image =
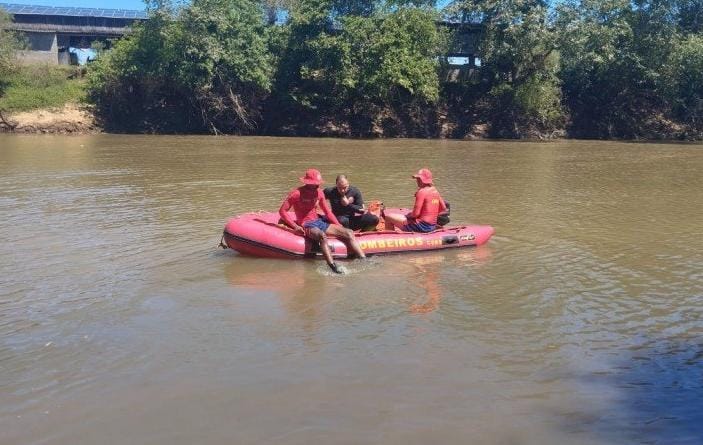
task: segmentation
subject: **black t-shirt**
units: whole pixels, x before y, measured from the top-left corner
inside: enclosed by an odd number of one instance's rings
[[[329,187],[324,189],[324,195],[330,202],[333,213],[337,216],[352,216],[363,212],[363,199],[359,190],[355,187],[349,186],[345,195],[348,197],[354,197],[354,202],[346,206],[342,206],[341,199],[342,197],[336,187]]]

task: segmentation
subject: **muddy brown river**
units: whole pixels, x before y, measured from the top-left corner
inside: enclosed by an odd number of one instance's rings
[[[154,444],[499,444],[514,445],[601,444],[703,444],[703,145],[571,141],[549,142],[458,141],[128,136],[0,136],[0,444],[7,445]],[[347,275],[331,276],[322,261],[256,259],[216,248],[226,219],[241,212],[276,209],[307,167],[318,167],[330,184],[337,173],[346,173],[367,199],[382,199],[387,206],[410,206],[415,186],[410,175],[420,167],[432,168],[440,192],[452,205],[452,222],[494,225],[497,233],[485,246],[441,252],[378,257],[364,263],[347,262]]]

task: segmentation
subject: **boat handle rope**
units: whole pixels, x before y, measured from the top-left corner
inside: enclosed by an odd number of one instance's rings
[[[224,242],[224,232],[219,243],[218,247],[221,247],[223,249],[228,249],[228,247]]]

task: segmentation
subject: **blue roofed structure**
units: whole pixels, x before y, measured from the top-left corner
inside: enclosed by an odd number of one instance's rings
[[[29,45],[28,49],[22,52],[22,60],[27,63],[38,62],[57,64],[79,63],[90,57],[91,47],[95,41],[100,41],[109,46],[111,40],[122,36],[127,33],[134,22],[148,19],[145,11],[118,9],[96,8],[62,7],[0,3],[0,8],[11,14],[13,18],[12,29],[21,32],[25,37]]]
[[[147,19],[146,11],[118,9],[96,8],[70,7],[60,7],[18,4],[0,3],[0,7],[12,15],[32,15],[55,16],[86,17],[120,18],[125,19]]]

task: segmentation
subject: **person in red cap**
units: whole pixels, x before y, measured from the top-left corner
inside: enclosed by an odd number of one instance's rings
[[[447,211],[447,207],[445,202],[433,184],[433,179],[431,171],[426,168],[422,168],[412,177],[416,179],[418,189],[415,195],[415,203],[412,211],[406,215],[398,214],[386,214],[385,219],[386,229],[393,230],[397,227],[404,231],[413,232],[431,232],[438,228],[437,221],[438,215]]]
[[[365,254],[356,241],[352,231],[343,227],[331,210],[322,191],[319,187],[323,182],[320,172],[315,169],[308,169],[304,177],[300,178],[304,185],[291,191],[280,207],[279,213],[284,223],[298,233],[320,244],[323,255],[330,268],[336,273],[341,273],[337,265],[333,260],[331,252],[327,242],[327,235],[335,236],[347,245],[350,258],[354,255],[359,258],[365,258]],[[318,205],[322,210],[327,220],[320,218],[317,213]],[[287,212],[292,208],[295,214],[295,220]]]

